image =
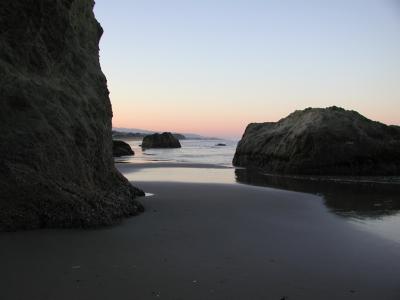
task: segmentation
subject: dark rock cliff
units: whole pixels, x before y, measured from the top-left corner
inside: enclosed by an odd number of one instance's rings
[[[134,198],[144,193],[135,188],[115,169],[112,154],[111,124],[112,112],[105,78],[99,65],[98,44],[103,31],[93,15],[94,0],[1,0],[0,6],[0,230],[10,230],[22,228],[57,227],[85,227],[110,224],[126,216],[133,215],[144,209]]]
[[[324,108],[310,108],[295,112],[275,123],[257,123],[249,124],[238,146],[232,163],[237,166],[259,168],[270,173],[327,175],[400,175],[400,128],[396,126],[390,126],[369,120],[355,111],[350,111],[336,107]]]

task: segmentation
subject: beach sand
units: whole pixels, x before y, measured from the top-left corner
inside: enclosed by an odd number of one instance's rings
[[[120,225],[94,230],[42,230],[0,234],[0,299],[234,299],[400,299],[400,244],[358,229],[343,218],[329,212],[319,196],[270,188],[233,184],[191,183],[172,182],[135,182],[135,185],[155,195],[141,199],[147,211],[139,216],[124,220]]]

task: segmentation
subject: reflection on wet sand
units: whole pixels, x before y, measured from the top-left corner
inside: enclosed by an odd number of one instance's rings
[[[325,178],[290,177],[262,174],[252,170],[240,169],[235,169],[236,181],[240,183],[302,192],[316,194],[323,196],[325,204],[331,211],[341,216],[362,219],[377,219],[386,216],[395,215],[400,212],[400,184],[395,182],[374,182],[370,180],[363,182],[358,182],[347,180],[328,180]]]

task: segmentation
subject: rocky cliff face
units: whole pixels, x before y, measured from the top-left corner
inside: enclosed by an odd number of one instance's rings
[[[256,123],[248,125],[242,139],[239,143],[232,163],[237,166],[260,168],[268,172],[273,173],[328,175],[400,175],[400,128],[396,126],[388,126],[381,123],[372,121],[353,111],[349,111],[336,107],[325,108],[309,108],[302,111],[297,111],[275,123]]]
[[[143,207],[133,198],[144,193],[133,187],[114,167],[112,155],[111,123],[112,113],[105,77],[99,67],[98,44],[103,30],[93,16],[94,0],[1,0],[0,5],[0,196],[0,229],[36,228],[41,227],[83,227],[110,224],[123,217],[137,214]]]

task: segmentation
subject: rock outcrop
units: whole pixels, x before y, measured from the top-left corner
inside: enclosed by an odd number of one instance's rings
[[[110,224],[124,217],[134,215],[144,209],[134,198],[144,193],[135,188],[115,169],[112,154],[111,124],[112,112],[105,78],[99,65],[98,44],[103,31],[93,15],[94,0],[1,0],[0,5],[0,191],[0,230],[9,230],[48,227],[86,227]]]
[[[145,136],[143,139],[142,143],[142,147],[143,149],[156,148],[181,148],[181,145],[179,141],[174,135],[169,132],[165,132],[161,134],[157,133]]]
[[[135,154],[134,152],[128,143],[125,142],[120,140],[113,140],[113,156],[116,157],[133,155]]]
[[[259,168],[269,173],[328,175],[400,175],[400,127],[387,125],[369,120],[355,111],[350,111],[336,107],[324,108],[310,108],[295,112],[275,123],[257,123],[249,124],[242,138],[237,147],[233,162],[235,166]]]

